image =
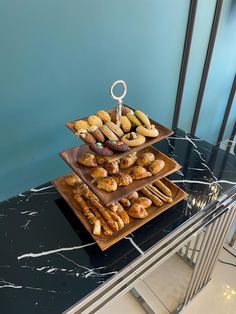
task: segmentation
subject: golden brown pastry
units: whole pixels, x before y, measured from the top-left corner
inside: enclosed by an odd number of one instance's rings
[[[96,160],[98,165],[102,165],[102,164],[106,163],[106,158],[102,156],[98,155],[96,155]]]
[[[142,153],[138,158],[136,163],[138,166],[142,166],[143,167],[148,166],[151,162],[155,160],[155,155],[152,153],[150,152],[146,152],[148,153]]]
[[[125,225],[129,224],[130,221],[129,216],[125,210],[120,208],[119,208],[116,213],[120,216],[123,221]]]
[[[105,168],[107,171],[109,175],[113,175],[119,173],[119,163],[117,160],[113,162],[106,162],[105,167]]]
[[[133,217],[134,218],[140,218],[142,219],[148,216],[148,214],[144,207],[141,205],[137,203],[134,203],[127,212],[129,216]]]
[[[133,181],[133,180],[129,174],[124,173],[121,173],[117,174],[117,175],[113,177],[117,183],[118,186],[126,186],[132,183]]]
[[[74,186],[79,183],[82,182],[80,178],[74,173],[71,174],[65,177],[65,180],[68,185],[73,186]]]
[[[171,191],[162,181],[158,180],[154,182],[154,185],[162,192],[167,196],[170,197],[172,197],[172,195]]]
[[[104,231],[104,235],[112,235],[113,233],[111,229],[108,224],[104,218],[100,213],[96,207],[91,207],[92,210],[96,217],[101,223],[102,228]]]
[[[138,126],[136,129],[136,131],[137,133],[142,135],[146,137],[157,137],[159,135],[159,131],[156,129],[154,125],[147,125],[142,126]]]
[[[103,178],[107,177],[108,173],[107,172],[104,168],[100,167],[94,167],[96,168],[91,169],[90,174],[90,176],[94,178],[95,179],[99,178]]]
[[[162,201],[170,203],[173,201],[172,198],[167,196],[160,191],[155,187],[151,185],[148,185],[147,188],[154,194],[162,200]]]
[[[88,130],[95,138],[96,140],[100,142],[104,142],[105,140],[105,138],[103,134],[97,126],[90,126]]]
[[[137,199],[139,197],[138,192],[134,192],[130,194],[126,197],[129,201],[130,200],[131,203],[133,203],[135,199]]]
[[[138,198],[133,201],[133,205],[135,203],[142,205],[145,209],[151,206],[152,202],[151,199],[150,199],[146,197],[140,197]]]
[[[122,115],[127,115],[129,113],[133,113],[133,110],[125,106],[122,106],[122,107],[121,111]]]
[[[135,113],[136,116],[143,124],[148,126],[149,124],[150,126],[150,121],[146,114],[145,115],[142,111],[136,110]]]
[[[84,120],[77,120],[79,121],[75,121],[74,126],[74,128],[78,131],[80,129],[88,129],[90,126],[88,122]]]
[[[119,137],[117,138],[121,138],[124,134],[124,133],[121,128],[116,125],[116,124],[111,121],[107,121],[105,125],[115,134]]]
[[[96,115],[105,123],[112,120],[111,119],[111,118],[109,114],[104,110],[99,110],[101,111],[97,111]]]
[[[126,115],[131,122],[137,126],[141,126],[142,124],[139,119],[138,119],[134,113],[131,112],[127,114]]]
[[[110,140],[112,141],[113,140],[118,140],[118,138],[115,134],[115,133],[112,132],[110,128],[109,129],[107,125],[102,125],[100,128],[101,132]]]
[[[101,233],[101,221],[99,220],[97,220],[94,225],[93,232],[94,235],[98,235],[98,237]]]
[[[111,204],[108,206],[108,209],[114,212],[116,212],[118,208],[118,202],[115,202]]]
[[[104,178],[98,178],[97,183],[97,187],[104,190],[108,192],[112,192],[117,190],[117,182],[111,177],[108,177]]]
[[[103,124],[102,120],[97,116],[96,115],[92,115],[88,117],[88,124],[89,122],[90,126],[94,126],[94,125],[98,127],[101,127]]]
[[[129,168],[131,166],[136,162],[137,158],[136,152],[132,153],[125,157],[121,158],[120,163],[120,168],[123,169]]]
[[[162,200],[155,195],[146,188],[142,188],[144,189],[141,189],[141,192],[146,196],[152,200],[153,204],[157,206],[158,207],[162,206],[163,204]]]
[[[124,223],[121,217],[116,213],[112,211],[108,211],[108,212],[110,215],[114,220],[115,221],[117,222],[119,229],[119,230],[123,228],[124,227]]]
[[[97,162],[95,156],[93,154],[89,153],[85,153],[85,154],[79,157],[77,161],[78,161],[79,164],[89,167],[95,167],[97,166]]]
[[[165,162],[164,161],[160,159],[157,159],[155,160],[149,165],[148,170],[154,175],[161,171],[164,167],[165,166]]]
[[[130,132],[130,130],[132,125],[131,122],[127,117],[122,115],[121,117],[120,115],[120,119],[121,127],[125,134],[126,133]]]
[[[131,176],[133,180],[137,180],[142,179],[153,175],[149,172],[143,167],[139,166],[135,166],[130,175],[131,175]]]
[[[119,200],[120,204],[125,207],[130,207],[131,205],[131,201],[130,200],[126,198],[123,198]]]
[[[141,145],[146,141],[146,139],[143,135],[133,132],[129,133],[127,133],[127,134],[123,136],[121,140],[126,144],[131,147],[133,147]]]
[[[86,130],[84,129],[79,129],[76,134],[81,140],[88,144],[95,144],[96,142],[96,138],[90,133]]]

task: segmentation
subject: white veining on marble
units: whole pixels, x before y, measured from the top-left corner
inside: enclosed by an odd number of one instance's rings
[[[17,285],[13,283],[6,281],[2,278],[0,278],[0,289],[5,288],[11,288],[18,289],[23,288],[23,286]]]
[[[28,220],[25,225],[20,226],[25,230],[27,229],[25,228],[29,229],[27,228],[31,220]]]
[[[134,241],[131,237],[127,237],[126,235],[125,239],[130,241],[131,244],[138,250],[141,255],[144,255],[144,253],[141,249]]]
[[[18,261],[19,260],[26,258],[32,257],[33,258],[39,257],[56,253],[66,251],[70,251],[79,249],[87,247],[95,244],[95,242],[91,242],[93,243],[90,243],[78,246],[65,248],[61,248],[48,251],[46,251],[39,253],[27,253],[17,257]]]
[[[39,192],[53,187],[53,185],[49,185],[51,186],[47,186],[42,188],[36,189],[38,188],[31,188],[30,191],[33,192]]]
[[[225,183],[234,185],[236,184],[236,180],[235,182],[233,181],[222,180],[218,180],[211,182],[207,182],[195,180],[172,180],[172,182],[177,183],[194,183],[192,184],[196,183],[206,185],[210,185],[220,183]]]

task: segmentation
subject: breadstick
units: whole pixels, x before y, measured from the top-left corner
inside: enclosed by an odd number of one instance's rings
[[[167,196],[170,197],[172,197],[172,195],[171,191],[162,181],[158,180],[154,182],[154,185],[162,192]]]
[[[93,232],[94,235],[100,235],[101,233],[101,221],[99,220],[97,220],[94,225]]]
[[[159,207],[163,205],[162,199],[161,201],[157,196],[150,192],[147,188],[143,188],[142,190],[141,188],[141,192],[146,196],[151,199],[154,204]]]
[[[124,223],[121,217],[117,214],[111,211],[109,211],[109,213],[114,220],[118,223],[119,229],[119,230],[123,228],[124,227]]]
[[[111,229],[108,225],[104,218],[103,217],[98,211],[96,208],[92,207],[92,209],[96,217],[101,221],[101,225],[104,231],[104,235],[112,235],[112,233],[113,233]]]
[[[151,192],[157,196],[162,200],[165,202],[171,203],[172,202],[172,198],[169,197],[165,195],[156,188],[151,185],[148,185],[147,187]]]
[[[130,221],[129,216],[126,211],[122,209],[118,209],[116,213],[120,216],[126,226],[127,223],[128,225]]]
[[[119,230],[119,227],[117,222],[113,220],[109,213],[108,214],[107,210],[98,200],[94,199],[90,199],[91,202],[94,207],[98,209],[98,210],[102,215],[105,219],[110,227],[111,227],[113,231],[114,229],[115,231]]]
[[[95,224],[97,221],[97,219],[91,210],[90,210],[88,205],[80,195],[76,194],[75,193],[74,197],[79,204],[81,208],[81,210],[84,216],[88,219],[91,224]]]

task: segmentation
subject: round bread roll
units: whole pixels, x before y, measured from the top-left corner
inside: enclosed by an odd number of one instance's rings
[[[94,125],[98,127],[102,126],[103,124],[102,120],[97,116],[96,115],[92,115],[88,117],[88,122],[91,126],[95,126]]]
[[[87,130],[90,126],[88,122],[84,120],[77,120],[79,121],[75,121],[74,126],[74,128],[78,131],[80,129],[85,129]]]

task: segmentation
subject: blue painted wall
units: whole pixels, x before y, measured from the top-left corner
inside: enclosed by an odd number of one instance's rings
[[[108,87],[115,79],[124,79],[128,86],[127,103],[133,106],[144,110],[166,126],[171,126],[189,6],[189,1],[153,0],[142,1],[138,0],[73,0],[69,1],[59,0],[0,0],[0,60],[1,64],[0,81],[0,199],[3,199],[65,173],[69,169],[58,156],[58,152],[77,144],[76,138],[63,126],[66,121],[91,113],[100,108],[109,108],[113,103],[108,94]],[[221,101],[217,106],[225,107],[235,62],[234,58],[229,56],[229,47],[234,54],[233,34],[234,21],[228,22],[231,0],[225,0],[224,5],[224,17],[221,22],[217,45],[206,94],[203,105],[214,108],[215,104],[213,97],[212,84],[214,77],[219,80],[217,91],[224,94]],[[215,1],[210,0],[208,5],[202,0],[199,10],[201,21],[196,30],[196,43],[190,59],[190,74],[184,92],[185,108],[180,125],[187,129],[190,125],[197,85],[204,57]],[[215,139],[215,127],[210,135],[205,134],[204,122],[197,133],[211,141]],[[222,74],[218,67],[218,63],[225,56],[228,70]],[[216,126],[221,121],[218,116]],[[192,102],[185,100],[191,98],[192,91]],[[206,30],[202,36],[202,27]],[[201,121],[205,121],[205,116],[201,117]]]

